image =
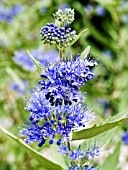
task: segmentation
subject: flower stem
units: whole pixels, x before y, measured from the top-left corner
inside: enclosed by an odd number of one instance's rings
[[[61,24],[62,27],[65,27],[65,23],[63,21]]]
[[[71,142],[67,142],[69,151],[71,150],[70,143]]]
[[[61,63],[63,60],[63,58],[62,53],[63,51],[60,47],[59,51],[60,59]]]

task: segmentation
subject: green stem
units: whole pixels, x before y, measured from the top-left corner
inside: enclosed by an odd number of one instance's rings
[[[62,55],[63,51],[62,48],[59,48],[60,59],[61,63],[63,60],[63,56]],[[65,27],[65,23],[63,22],[61,22],[61,27]]]
[[[62,62],[63,61],[63,57],[62,54],[63,50],[61,49],[59,49],[60,61]]]
[[[71,142],[67,142],[69,151],[71,150],[70,143]]]
[[[63,21],[61,24],[62,27],[65,27],[65,23]]]

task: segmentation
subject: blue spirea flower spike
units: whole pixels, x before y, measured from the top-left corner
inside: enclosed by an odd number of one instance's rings
[[[69,9],[65,9],[65,11],[59,10],[54,14],[55,19],[60,22],[60,26],[58,26],[53,23],[49,23],[42,27],[40,33],[41,39],[44,44],[56,44],[59,50],[60,57],[60,61],[48,64],[45,68],[40,75],[41,79],[39,81],[39,87],[31,92],[29,99],[27,99],[25,108],[29,113],[29,118],[25,125],[24,124],[21,133],[22,137],[25,137],[25,142],[29,144],[30,143],[37,142],[39,147],[42,147],[47,141],[52,146],[55,142],[59,148],[58,152],[68,157],[69,161],[68,164],[69,170],[96,170],[92,164],[92,160],[101,154],[96,144],[92,149],[84,151],[79,146],[77,150],[72,149],[71,144],[72,136],[72,132],[85,128],[86,128],[88,121],[95,119],[92,111],[85,102],[85,98],[82,92],[80,92],[80,87],[85,85],[87,81],[91,80],[95,76],[91,68],[97,64],[88,54],[83,60],[83,56],[79,55],[73,56],[69,52],[68,57],[63,55],[63,50],[70,45],[75,40],[77,36],[75,31],[70,28],[65,28],[65,23],[70,23],[74,21],[74,10]],[[91,162],[87,165],[86,162]]]

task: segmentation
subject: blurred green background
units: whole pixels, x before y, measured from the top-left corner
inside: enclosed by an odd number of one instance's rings
[[[59,8],[64,9],[69,7],[75,9],[75,22],[70,26],[78,32],[86,28],[90,30],[82,37],[69,49],[74,55],[81,53],[89,44],[91,47],[90,53],[93,58],[97,59],[98,65],[93,70],[95,74],[95,78],[80,89],[87,92],[86,97],[86,102],[89,106],[93,106],[93,111],[98,115],[98,119],[105,121],[108,117],[116,115],[122,112],[122,117],[128,108],[128,0],[87,0],[83,1],[67,0],[40,0],[36,1],[32,0],[20,0],[16,2],[15,0],[0,0],[0,124],[17,136],[19,136],[20,127],[24,122],[28,115],[24,109],[25,105],[25,97],[29,96],[31,89],[36,86],[40,77],[38,70],[33,65],[27,55],[26,50],[28,50],[34,54],[37,59],[41,60],[45,55],[45,59],[42,62],[45,66],[48,61],[54,61],[54,56],[57,61],[58,59],[58,54],[55,46],[50,47],[48,46],[44,46],[41,41],[39,35],[41,27],[47,25],[45,23],[54,22],[53,13]],[[43,168],[32,156],[7,137],[0,132],[0,170],[39,170]],[[128,169],[128,140],[127,143],[122,142],[121,149],[116,158],[115,161],[117,165],[117,169],[124,170]],[[110,138],[106,139],[110,141],[109,146],[113,148],[115,140],[114,136],[117,136],[118,141],[122,141],[122,137],[128,130],[127,124],[126,124],[116,130]],[[39,149],[34,143],[33,147],[39,151],[43,150],[43,148]],[[26,66],[27,57],[31,67]],[[26,59],[23,59],[24,55]],[[101,162],[103,163],[105,158]]]

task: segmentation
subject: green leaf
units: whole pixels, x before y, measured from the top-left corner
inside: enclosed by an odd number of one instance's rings
[[[28,53],[30,57],[36,65],[38,69],[38,70],[42,72],[44,70],[41,66],[39,62],[34,58],[28,50],[27,49],[27,53]]]
[[[41,162],[42,167],[43,167],[48,170],[49,170],[53,169],[54,166],[54,169],[59,170],[62,170],[62,167],[61,166],[54,163],[42,156],[41,153],[38,152],[32,148],[28,145],[23,142],[23,140],[19,139],[15,136],[2,127],[0,125],[0,130],[5,134],[7,135],[15,141],[22,146],[32,155],[39,161],[40,164]]]
[[[90,49],[90,46],[87,46],[89,47],[85,47],[87,48],[82,52],[80,57],[81,59],[85,59],[89,53]]]
[[[106,124],[100,126],[94,125],[93,127],[86,129],[76,132],[73,132],[72,139],[72,140],[76,140],[87,139],[98,135],[104,132],[112,129],[125,123],[128,121],[128,118],[123,118],[125,119],[122,119],[118,121],[110,123],[106,123]]]
[[[79,11],[77,12],[84,16],[85,14],[84,9],[83,11],[84,5],[83,7],[81,3],[77,1],[73,1],[72,5],[75,10],[75,11]]]
[[[110,170],[110,169],[114,170],[118,170],[118,164],[119,156],[120,152],[121,142],[119,142],[116,147],[113,153],[109,155],[106,159],[103,164],[102,170]]]
[[[84,29],[86,30],[81,31],[77,36],[75,40],[70,44],[70,46],[74,44],[76,41],[88,31],[88,29]]]
[[[113,129],[100,134],[91,138],[89,138],[85,140],[83,140],[82,144],[81,142],[81,147],[85,147],[85,144],[87,148],[91,148],[89,147],[92,146],[96,143],[100,148],[100,150],[102,150],[106,152],[107,147],[108,149],[112,147],[112,146],[116,146],[121,139],[122,138],[119,138],[120,135],[121,137],[123,132],[122,128],[118,128],[114,129],[113,127]],[[116,141],[114,140],[117,139]]]
[[[119,113],[111,117],[111,116],[108,117],[105,123],[112,122],[125,118],[127,118],[128,116],[128,108],[125,109]]]
[[[95,27],[95,26],[90,24],[90,22],[86,22],[86,21],[85,19],[85,23],[90,32],[90,33],[95,39],[101,43],[107,47],[105,48],[108,48],[114,51],[116,51],[116,46],[117,46],[113,40],[111,39],[108,38],[110,37],[104,36],[104,34],[100,31]]]
[[[66,162],[68,162],[68,160],[67,156],[64,155],[59,153],[58,150],[58,146],[57,148],[56,144],[52,144],[54,145],[50,148],[50,151],[53,161],[58,164],[62,166],[64,170],[65,168],[65,170],[68,169]]]

